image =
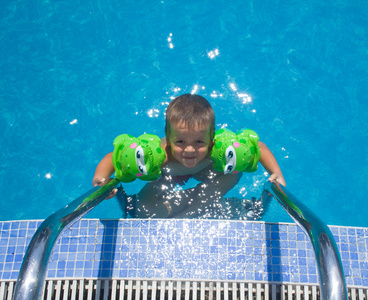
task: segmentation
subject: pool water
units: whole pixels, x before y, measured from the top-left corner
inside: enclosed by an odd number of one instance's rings
[[[225,126],[231,129],[252,128],[273,152],[282,168],[289,189],[329,225],[368,226],[364,211],[368,210],[366,179],[368,175],[367,164],[368,143],[366,127],[368,122],[367,82],[368,76],[368,3],[364,1],[276,1],[186,1],[185,5],[175,1],[38,1],[34,3],[16,0],[1,2],[0,42],[0,87],[1,169],[0,186],[2,190],[0,220],[29,219],[43,219],[90,189],[95,167],[102,157],[112,150],[112,141],[118,134],[127,133],[137,136],[145,132],[164,136],[164,112],[169,100],[181,94],[191,92],[205,96],[215,108],[217,128]],[[262,167],[257,172],[243,176],[241,183],[226,196],[248,199],[260,196],[267,177]],[[122,215],[116,200],[112,199],[103,203],[87,216],[101,218],[118,218]],[[291,220],[274,201],[264,220],[281,222]],[[143,185],[138,181],[124,186],[130,194],[136,192]]]

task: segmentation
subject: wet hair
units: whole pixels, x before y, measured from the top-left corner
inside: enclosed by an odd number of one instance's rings
[[[189,128],[194,128],[192,127],[206,125],[210,126],[210,135],[211,141],[214,137],[215,125],[215,116],[214,111],[210,103],[203,97],[198,95],[192,94],[185,94],[176,98],[170,102],[166,110],[166,115],[165,134],[168,139],[170,132],[170,124],[182,122]]]

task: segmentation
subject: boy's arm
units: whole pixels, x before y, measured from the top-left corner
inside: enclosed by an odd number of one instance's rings
[[[105,155],[105,156],[100,162],[96,168],[92,183],[93,187],[98,186],[102,186],[107,183],[110,179],[110,177],[115,171],[112,161],[112,152]],[[110,199],[116,195],[117,189],[114,189],[106,199]]]
[[[270,181],[275,180],[285,186],[286,186],[286,183],[281,170],[274,156],[268,147],[264,143],[259,141],[258,144],[260,148],[261,152],[261,156],[259,161],[269,174],[271,175],[268,180]]]
[[[114,167],[112,161],[112,152],[105,155],[105,156],[100,162],[96,168],[95,173],[93,179],[93,186],[100,185],[101,181],[101,180],[110,178],[110,176],[115,172]]]

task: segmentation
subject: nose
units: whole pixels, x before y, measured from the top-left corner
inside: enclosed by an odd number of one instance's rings
[[[189,145],[185,148],[185,152],[195,152],[195,148],[191,145]]]

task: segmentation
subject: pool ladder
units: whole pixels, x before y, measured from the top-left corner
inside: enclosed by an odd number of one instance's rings
[[[106,198],[109,194],[119,183],[118,179],[113,179],[102,187],[97,187],[75,200],[65,207],[56,212],[47,218],[40,226],[34,235],[25,254],[16,284],[14,294],[13,300],[30,300],[41,299],[49,257],[58,238],[61,234]],[[276,182],[266,182],[263,196],[265,201],[273,196],[301,228],[309,238],[312,244],[314,251],[319,275],[320,293],[321,300],[344,300],[348,299],[348,295],[340,257],[335,241],[331,232],[327,226],[310,210],[298,200],[284,187]]]

